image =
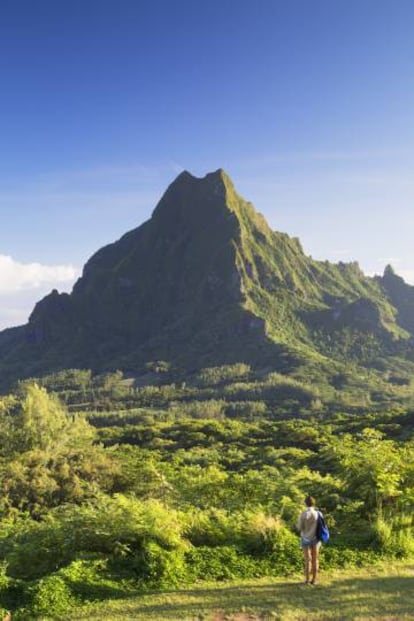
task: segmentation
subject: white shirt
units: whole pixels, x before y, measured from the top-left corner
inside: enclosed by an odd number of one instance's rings
[[[298,522],[298,528],[301,536],[307,539],[313,539],[316,535],[317,524],[318,516],[318,511],[313,507],[309,507],[301,513]]]

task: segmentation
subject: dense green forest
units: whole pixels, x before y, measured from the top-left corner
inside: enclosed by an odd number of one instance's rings
[[[401,557],[413,555],[414,461],[414,386],[399,367],[385,374],[373,369],[352,369],[320,374],[305,366],[289,376],[240,364],[206,368],[187,375],[162,360],[145,364],[139,377],[128,377],[119,372],[96,375],[87,370],[68,370],[18,383],[13,391],[0,398],[1,559],[0,604],[14,611],[14,619],[58,618],[68,610],[87,602],[156,589],[173,588],[200,580],[241,578],[294,573],[301,569],[302,560],[295,525],[306,494],[315,495],[328,523],[333,537],[322,553],[323,568],[370,563],[383,556]]]

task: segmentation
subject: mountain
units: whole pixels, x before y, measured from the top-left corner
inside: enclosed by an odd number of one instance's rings
[[[240,361],[288,373],[299,365],[312,363],[326,368],[351,359],[357,364],[375,366],[379,360],[413,359],[414,321],[414,288],[407,284],[388,267],[382,277],[366,277],[357,264],[319,262],[305,255],[298,239],[271,230],[263,217],[237,193],[225,171],[218,170],[200,179],[185,171],[170,185],[148,221],[97,252],[89,259],[71,294],[52,292],[36,305],[26,325],[0,332],[0,368],[4,382],[72,367],[103,371],[119,368],[135,374],[149,360],[165,360],[188,370]]]
[[[392,266],[388,265],[385,269],[383,277],[379,281],[383,288],[387,296],[397,311],[397,320],[400,325],[413,335],[414,331],[414,287],[409,285],[399,276],[393,270]]]

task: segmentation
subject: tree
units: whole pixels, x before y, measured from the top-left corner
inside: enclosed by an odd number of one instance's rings
[[[404,481],[404,475],[405,469],[402,450],[394,441],[383,439],[383,434],[377,430],[366,428],[357,437],[347,434],[333,440],[325,451],[325,457],[332,463],[345,483],[344,496],[349,499],[361,501],[361,510],[366,518],[374,518],[385,513],[389,510],[394,514],[405,488]]]
[[[0,482],[3,492],[0,505],[4,515],[15,509],[26,511],[37,517],[49,507],[56,506],[63,502],[79,502],[86,497],[93,495],[100,489],[111,489],[118,475],[119,468],[112,456],[101,447],[93,444],[95,433],[91,425],[81,417],[69,416],[57,398],[36,384],[26,384],[19,395],[11,395],[0,400]]]

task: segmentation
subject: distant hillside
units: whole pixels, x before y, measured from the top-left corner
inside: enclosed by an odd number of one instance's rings
[[[147,361],[164,360],[190,372],[208,366],[245,362],[254,366],[289,372],[301,365],[314,365],[326,371],[339,370],[348,363],[386,370],[404,367],[410,372],[414,358],[414,287],[407,284],[388,267],[382,277],[371,278],[364,275],[357,264],[319,262],[305,255],[298,239],[271,230],[263,217],[247,202],[238,195],[230,179],[221,169],[199,180],[185,171],[170,185],[148,221],[97,252],[87,263],[71,294],[52,292],[37,304],[27,325],[0,332],[0,367],[3,384],[25,377],[49,373],[66,368],[88,368],[100,372],[119,368],[132,374],[137,373]]]

